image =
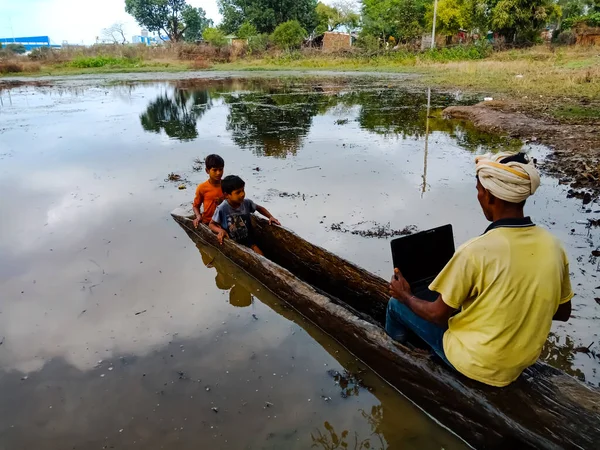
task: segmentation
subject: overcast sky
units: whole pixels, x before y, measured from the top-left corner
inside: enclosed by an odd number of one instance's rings
[[[140,27],[124,10],[125,0],[102,0],[98,1],[80,0],[0,0],[0,38],[11,37],[39,36],[48,35],[54,44],[60,44],[64,41],[74,44],[92,44],[101,33],[101,30],[116,22],[125,22],[126,35],[130,41],[132,35],[140,35]],[[187,0],[190,5],[201,7],[206,11],[208,17],[217,23],[221,20],[216,0]],[[333,0],[325,0],[326,4]]]

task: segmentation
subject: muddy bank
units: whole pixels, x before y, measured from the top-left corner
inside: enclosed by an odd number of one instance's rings
[[[542,167],[545,171],[560,178],[561,184],[568,184],[575,190],[570,195],[576,197],[597,198],[600,193],[600,128],[592,124],[565,124],[546,118],[535,117],[518,104],[496,101],[489,101],[470,106],[450,106],[443,111],[445,117],[471,121],[477,128],[487,132],[502,133],[530,142],[544,144],[553,150],[543,162]],[[585,195],[586,190],[592,195]]]

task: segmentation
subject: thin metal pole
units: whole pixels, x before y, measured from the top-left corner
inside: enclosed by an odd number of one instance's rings
[[[434,9],[433,22],[432,31],[431,48],[432,50],[435,46],[435,31],[436,27],[437,11],[438,0],[435,0],[434,5]]]
[[[422,187],[421,197],[422,199],[426,191],[427,183],[427,173],[428,151],[428,147],[429,125],[429,121],[431,98],[431,88],[428,88],[427,99],[426,124],[425,147],[424,155],[424,159],[423,182]]]

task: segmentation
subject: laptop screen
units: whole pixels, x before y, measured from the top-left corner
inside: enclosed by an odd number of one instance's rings
[[[452,225],[447,225],[396,239],[391,242],[393,262],[395,268],[399,268],[406,280],[411,284],[436,277],[452,257],[455,251]]]

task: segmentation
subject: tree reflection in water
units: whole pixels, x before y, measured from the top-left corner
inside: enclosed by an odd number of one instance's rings
[[[146,131],[158,133],[164,130],[168,137],[186,141],[193,140],[198,137],[197,122],[212,106],[212,101],[208,90],[192,90],[177,88],[170,92],[163,92],[152,102],[148,106],[145,112],[141,114],[140,119],[142,126]]]
[[[540,359],[552,366],[564,371],[564,372],[581,380],[581,381],[585,381],[585,374],[579,369],[573,367],[575,350],[575,344],[571,337],[567,336],[566,335],[564,345],[560,345],[560,338],[556,334],[551,332],[543,348]]]
[[[383,420],[383,409],[381,405],[372,406],[370,414],[360,409],[361,414],[367,421],[371,427],[372,431],[369,437],[362,439],[356,431],[352,436],[347,429],[338,434],[333,427],[328,421],[324,422],[324,433],[319,428],[313,433],[311,433],[312,444],[311,448],[321,448],[325,450],[347,449],[348,450],[383,450],[387,449],[386,442],[380,429],[380,425]]]
[[[258,156],[270,156],[283,158],[290,154],[296,154],[302,144],[302,140],[308,133],[312,125],[312,118],[318,114],[326,112],[329,101],[322,93],[289,93],[267,94],[260,92],[252,92],[229,96],[225,99],[230,109],[227,121],[227,130],[231,131],[233,141],[240,147],[254,151]]]
[[[358,109],[355,119],[363,130],[388,137],[400,137],[404,139],[423,139],[426,133],[427,109],[427,92],[409,91],[400,87],[382,86],[376,83],[358,84],[350,81],[333,83],[327,87],[311,81],[256,79],[251,80],[216,80],[177,82],[172,89],[161,92],[147,107],[146,111],[140,116],[141,124],[146,131],[158,133],[164,132],[171,138],[187,141],[198,139],[197,123],[212,106],[215,99],[221,99],[228,108],[226,128],[235,144],[260,156],[284,158],[288,155],[295,155],[303,145],[303,141],[310,131],[315,116],[325,114],[333,110],[346,111],[346,116]],[[454,139],[459,146],[472,152],[491,151],[498,149],[520,150],[521,142],[476,130],[471,123],[442,119],[442,108],[450,105],[472,103],[472,101],[458,101],[446,94],[432,93],[429,120],[429,133],[443,133]],[[332,132],[342,135],[344,125],[349,120],[345,117]]]

